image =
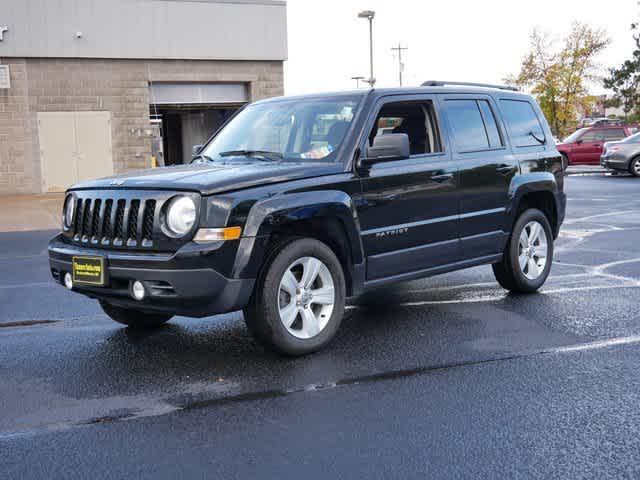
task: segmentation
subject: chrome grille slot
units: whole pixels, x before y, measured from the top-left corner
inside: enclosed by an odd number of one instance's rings
[[[88,242],[90,231],[91,208],[92,202],[89,198],[84,203],[84,207],[83,214],[81,232],[81,241],[85,243]]]
[[[112,210],[113,200],[108,198],[105,202],[105,206],[102,219],[102,244],[108,245],[111,241],[113,232],[112,217]]]
[[[131,201],[130,203],[127,221],[127,246],[134,246],[137,244],[138,222],[138,216],[140,201],[136,199]]]
[[[114,245],[122,245],[123,243],[124,231],[123,233],[124,227],[123,223],[124,221],[124,213],[126,202],[123,198],[122,200],[118,200],[117,205],[115,217],[114,236],[113,241]]]
[[[92,243],[98,243],[98,233],[100,226],[99,226],[102,202],[99,198],[94,201],[93,209],[92,218],[89,236]]]
[[[82,222],[84,202],[82,199],[79,199],[77,204],[74,221],[74,229],[73,227],[74,240],[79,240]]]
[[[143,246],[149,246],[152,242],[154,219],[156,200],[146,200],[145,205],[142,227],[142,240]]]

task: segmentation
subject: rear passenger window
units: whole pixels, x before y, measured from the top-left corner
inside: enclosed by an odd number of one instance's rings
[[[546,138],[541,124],[532,106],[529,102],[521,100],[510,100],[502,99],[500,101],[505,121],[509,128],[513,145],[517,147],[537,146],[541,144],[535,137],[542,139]]]
[[[614,129],[610,129],[604,130],[604,140],[619,140],[625,138],[625,134],[624,129],[620,129],[612,128]]]
[[[484,100],[468,100],[446,100],[446,108],[449,120],[458,152],[469,152],[478,151],[501,147],[503,144],[494,114],[488,102]]]
[[[479,100],[478,104],[480,107],[483,117],[489,141],[491,147],[495,148],[503,146],[502,138],[501,137],[494,114],[490,106],[488,101],[484,100]]]

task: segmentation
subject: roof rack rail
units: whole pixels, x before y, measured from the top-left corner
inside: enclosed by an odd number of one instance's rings
[[[457,86],[467,86],[482,87],[513,91],[519,91],[518,88],[506,85],[487,84],[481,83],[464,82],[448,81],[429,80],[422,83],[421,86],[444,86],[448,85]]]

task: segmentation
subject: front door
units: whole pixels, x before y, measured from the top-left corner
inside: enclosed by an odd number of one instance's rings
[[[581,138],[577,140],[573,148],[573,163],[586,164],[599,164],[604,142],[604,133],[603,129],[591,129],[584,133]]]
[[[384,96],[379,102],[375,110],[376,114],[369,119],[368,137],[363,140],[361,151],[366,155],[366,146],[372,144],[375,136],[391,133],[406,133],[410,141],[411,155],[409,159],[381,162],[361,168],[362,184],[362,195],[358,203],[358,211],[367,263],[367,282],[375,284],[388,279],[410,278],[411,274],[418,274],[439,266],[456,262],[460,256],[458,241],[458,200],[457,196],[458,170],[442,140],[439,121],[434,96]]]

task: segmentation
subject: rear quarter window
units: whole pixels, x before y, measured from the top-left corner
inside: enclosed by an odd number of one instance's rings
[[[504,119],[511,137],[512,142],[515,147],[521,147],[538,146],[542,144],[536,138],[541,139],[545,138],[543,127],[531,104],[525,100],[519,100],[501,99],[500,104]]]

